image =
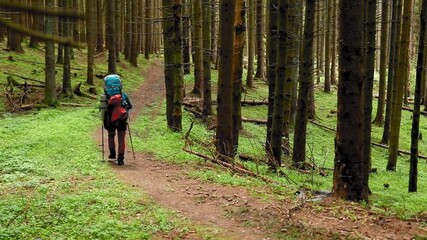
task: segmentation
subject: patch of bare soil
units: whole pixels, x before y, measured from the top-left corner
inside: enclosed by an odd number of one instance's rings
[[[197,166],[187,167],[174,165],[155,158],[147,154],[137,152],[134,160],[130,147],[127,147],[125,166],[117,166],[115,162],[111,164],[112,169],[122,181],[147,194],[160,206],[176,211],[199,226],[205,226],[214,238],[233,239],[275,239],[287,235],[291,238],[304,239],[358,238],[363,239],[411,239],[414,235],[427,236],[427,230],[421,228],[416,220],[405,221],[372,213],[354,204],[327,198],[319,203],[310,202],[303,198],[263,201],[257,198],[246,189],[241,187],[230,187],[204,181],[189,176],[188,172],[197,168],[205,169],[213,166],[209,163],[202,163]],[[165,91],[164,86],[163,67],[161,61],[156,61],[142,73],[145,78],[144,84],[130,95],[133,104],[135,109],[131,113],[130,119],[135,119],[144,107],[163,98]],[[190,229],[189,234],[183,237],[187,239],[201,239],[194,229]],[[268,188],[255,190],[261,192],[272,192]],[[96,132],[95,136],[100,143],[100,132]],[[162,236],[159,238],[173,238],[177,236]]]

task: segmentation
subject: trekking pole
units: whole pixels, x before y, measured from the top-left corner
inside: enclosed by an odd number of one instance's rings
[[[129,135],[131,146],[134,160],[136,159],[134,150],[132,138],[131,134],[131,130],[129,122],[130,122],[130,118],[128,115],[128,123],[127,121]]]
[[[102,125],[101,129],[102,128],[101,135],[102,137],[101,136],[102,142],[102,161],[105,161],[105,157],[104,142],[104,126]]]

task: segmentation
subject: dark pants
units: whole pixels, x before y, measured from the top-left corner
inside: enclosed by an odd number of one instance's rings
[[[119,120],[109,125],[107,129],[108,131],[108,139],[109,149],[115,149],[115,139],[116,131],[117,129],[118,141],[118,154],[124,154],[125,150],[125,138],[127,127],[127,121],[125,120]]]

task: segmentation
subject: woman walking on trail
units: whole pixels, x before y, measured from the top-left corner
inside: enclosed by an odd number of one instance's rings
[[[109,75],[104,78],[104,91],[106,96],[107,106],[104,117],[104,126],[108,132],[108,144],[110,152],[109,159],[116,159],[116,151],[115,136],[117,130],[118,142],[118,153],[117,157],[118,165],[124,165],[125,142],[125,138],[128,122],[128,110],[132,109],[132,105],[130,100],[127,94],[122,91],[122,83],[120,77],[114,74],[113,75]]]

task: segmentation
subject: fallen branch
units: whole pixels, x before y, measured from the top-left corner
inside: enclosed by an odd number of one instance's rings
[[[88,107],[92,106],[91,104],[87,104],[73,103],[60,102],[59,104],[62,106],[78,107]]]
[[[329,127],[313,121],[308,121],[311,123],[315,125],[323,128],[327,130],[332,132],[336,132],[336,130]],[[371,145],[378,147],[385,148],[383,149],[388,149],[390,148],[386,145],[381,144],[379,143],[371,142]],[[411,153],[407,151],[398,149],[398,153],[407,155],[411,155]],[[417,156],[421,159],[427,159],[427,156],[419,155]]]
[[[86,97],[92,99],[99,99],[95,96],[93,96],[89,94],[82,92],[80,88],[82,84],[81,81],[78,85],[77,84],[73,90],[73,93],[77,95],[77,96]]]
[[[402,106],[402,109],[405,110],[412,112],[413,112],[413,109],[405,106]],[[427,116],[427,111],[420,111],[420,114],[423,115]]]
[[[267,120],[254,119],[250,119],[248,118],[242,117],[242,121],[245,122],[253,123],[263,125],[267,124]]]
[[[258,106],[261,105],[268,105],[268,101],[262,100],[242,100],[241,103],[241,105]]]
[[[258,178],[268,183],[273,183],[273,181],[272,180],[261,176],[251,171],[240,165],[230,163],[215,159],[197,152],[193,151],[189,149],[183,148],[183,152],[184,151],[202,158],[206,160],[208,160],[212,162],[231,169],[242,174],[244,174],[253,177]]]
[[[3,71],[4,74],[12,76],[18,77],[25,80],[36,82],[43,84],[45,84],[45,82],[43,81],[38,80],[23,76],[22,76],[15,74]]]
[[[239,158],[243,161],[249,161],[258,163],[261,162],[266,162],[265,160],[253,157],[249,155],[245,154],[239,154]]]

